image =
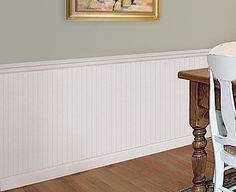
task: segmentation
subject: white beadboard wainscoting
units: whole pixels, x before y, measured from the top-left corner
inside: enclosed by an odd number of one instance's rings
[[[1,191],[54,178],[143,156],[186,145],[192,142],[192,130],[188,123],[188,82],[177,78],[177,71],[196,68],[202,68],[207,66],[206,57],[208,50],[196,50],[192,51],[169,52],[96,58],[39,62],[8,64],[0,65],[0,187]]]

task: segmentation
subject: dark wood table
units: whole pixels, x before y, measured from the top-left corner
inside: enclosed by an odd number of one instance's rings
[[[208,117],[209,101],[209,75],[207,69],[199,69],[195,70],[182,71],[178,73],[178,77],[182,79],[190,80],[189,93],[190,97],[189,110],[189,120],[190,124],[193,129],[194,140],[192,144],[193,148],[192,162],[193,176],[193,183],[192,192],[204,192],[207,190],[205,184],[206,179],[205,174],[207,155],[205,150],[206,144],[207,146],[207,141],[205,137],[206,132],[206,128],[209,123]],[[220,111],[220,95],[219,82],[216,82],[216,109]],[[233,84],[234,93],[236,93],[236,81]]]

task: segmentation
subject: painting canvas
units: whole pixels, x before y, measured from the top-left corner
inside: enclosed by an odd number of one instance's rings
[[[127,19],[125,20],[136,19],[159,19],[159,0],[67,0],[67,19],[72,20],[112,20],[116,19],[120,20]]]

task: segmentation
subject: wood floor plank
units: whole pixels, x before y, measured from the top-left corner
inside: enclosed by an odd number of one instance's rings
[[[24,192],[26,191],[22,188],[18,188],[18,189],[11,190],[11,192]]]
[[[191,163],[192,147],[191,145],[176,149],[128,161],[81,173],[32,185],[17,189],[8,191],[9,192],[175,192],[182,188],[192,185],[192,167]],[[211,141],[208,141],[208,144],[206,148],[208,156],[207,162],[206,175],[207,179],[211,179],[213,174],[214,164],[214,158]]]
[[[111,186],[112,186],[118,191],[135,192],[144,192],[143,190],[134,185],[128,180],[126,179],[121,175],[116,174],[107,169],[102,169],[104,170],[98,169],[94,171],[94,174],[100,178],[103,181]]]
[[[93,172],[96,170],[92,170],[81,174],[76,174],[71,177],[71,180],[77,184],[79,186],[88,192],[95,192],[93,191],[102,192],[117,192],[116,190],[107,183],[102,180],[101,179],[98,175],[94,175]]]
[[[40,192],[40,190],[38,190],[35,186],[34,184],[34,186],[32,185],[22,188],[24,189],[24,192]]]

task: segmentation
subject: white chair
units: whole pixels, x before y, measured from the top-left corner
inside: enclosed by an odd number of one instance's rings
[[[236,168],[236,116],[235,105],[233,97],[232,85],[232,81],[236,79],[236,42],[231,42],[219,45],[212,49],[208,55],[208,59],[210,78],[210,102],[209,117],[211,129],[215,160],[215,165],[214,188],[214,192],[220,192],[222,191],[227,192],[232,191],[235,187],[229,189],[223,188],[224,172],[224,166],[225,164],[231,167]],[[226,129],[226,132],[222,134],[222,125],[219,124],[219,120],[217,118],[217,114],[215,104],[215,93],[214,78],[218,79],[220,83],[221,93],[221,110],[222,118],[224,125]]]

